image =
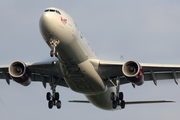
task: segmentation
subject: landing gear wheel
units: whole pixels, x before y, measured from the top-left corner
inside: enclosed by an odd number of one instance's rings
[[[114,110],[117,106],[118,104],[123,110],[125,107],[125,101],[123,100],[124,98],[123,92],[119,92],[120,88],[120,77],[118,76],[117,75],[116,84],[113,82],[114,81],[109,78],[108,79],[116,89],[116,93],[112,92],[111,91],[110,97],[112,101],[112,108],[114,108]]]
[[[115,95],[115,93],[113,92],[111,92],[110,97],[112,101],[114,101]]]
[[[46,95],[46,99],[49,101],[51,98],[51,93],[49,91]]]
[[[123,100],[124,94],[123,96],[123,92],[120,92],[118,93],[119,97],[118,95],[119,99],[119,100]]]
[[[53,50],[50,51],[50,56],[53,57],[54,55]]]
[[[121,104],[120,105],[123,110],[125,107],[125,101],[123,100],[121,100]]]
[[[57,108],[60,109],[61,107],[61,101],[59,99],[56,104]]]
[[[58,109],[62,108],[61,107],[61,101],[59,100],[60,96],[58,92],[56,92],[56,88],[57,84],[56,81],[58,81],[58,79],[54,77],[52,77],[49,82],[50,87],[51,85],[52,95],[49,91],[46,95],[46,99],[48,100],[48,106],[50,110],[51,108],[52,110],[53,106],[57,106]]]
[[[55,52],[55,56],[58,57],[58,52]]]
[[[49,109],[52,109],[53,105],[53,102],[51,101],[49,101],[48,104]]]
[[[116,101],[112,101],[112,108],[115,109],[116,109],[117,105],[117,102]]]
[[[55,94],[55,100],[59,100],[59,93],[57,91]]]
[[[55,55],[57,58],[58,54],[56,51],[56,47],[59,45],[60,41],[57,39],[50,39],[50,42],[52,49],[50,53],[50,56],[53,57]]]

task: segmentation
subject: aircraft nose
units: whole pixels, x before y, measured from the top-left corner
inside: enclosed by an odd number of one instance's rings
[[[46,23],[50,22],[52,17],[50,13],[48,12],[44,12],[42,16],[41,17],[40,22],[46,22]]]
[[[43,14],[40,19],[40,23],[39,26],[40,24],[40,29],[42,33],[52,31],[54,31],[55,26],[55,22],[53,22],[54,18],[53,20],[53,15],[50,13],[47,12],[43,13]]]

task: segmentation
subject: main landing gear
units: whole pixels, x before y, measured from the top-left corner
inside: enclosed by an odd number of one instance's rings
[[[116,108],[118,105],[121,106],[122,109],[126,108],[125,107],[125,101],[123,99],[124,97],[123,92],[119,92],[120,84],[120,79],[118,76],[116,80],[116,86],[113,82],[113,81],[109,79],[112,84],[116,87],[116,95],[113,91],[112,93],[111,91],[110,98],[112,101],[112,108],[115,109],[116,109]]]
[[[56,51],[56,47],[59,45],[60,41],[58,40],[50,40],[50,43],[53,49],[50,51],[50,55],[52,58],[55,54],[56,57],[58,57],[58,52]]]
[[[51,89],[52,91],[52,95],[49,91],[46,95],[46,98],[48,102],[48,105],[49,109],[52,109],[54,105],[55,106],[59,109],[61,108],[61,101],[59,100],[60,96],[58,92],[56,92],[56,91],[55,87],[56,89],[55,78],[52,77],[51,81],[50,82]]]

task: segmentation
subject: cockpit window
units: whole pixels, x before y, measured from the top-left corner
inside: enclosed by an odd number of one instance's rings
[[[56,10],[56,14],[57,13],[61,15],[61,13],[60,12]]]
[[[50,10],[48,9],[47,9],[43,12],[48,12]]]
[[[50,8],[50,12],[55,12],[55,10],[51,9]]]
[[[61,13],[57,10],[51,9],[47,9],[43,12],[55,12],[61,15]]]

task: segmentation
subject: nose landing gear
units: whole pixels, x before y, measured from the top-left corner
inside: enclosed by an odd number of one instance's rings
[[[112,93],[111,91],[110,98],[112,101],[112,108],[115,109],[116,109],[116,108],[118,105],[121,106],[122,109],[126,108],[125,107],[125,101],[123,99],[124,97],[123,92],[119,92],[120,84],[120,79],[118,76],[116,80],[116,86],[111,79],[109,79],[112,84],[116,87],[116,95],[113,91]]]
[[[49,91],[46,95],[46,98],[48,102],[48,105],[49,109],[52,109],[54,105],[55,106],[59,109],[61,108],[61,101],[59,100],[60,96],[58,92],[56,92],[56,91],[55,87],[56,89],[55,78],[52,77],[51,81],[50,82],[51,89],[52,91],[52,95]]]
[[[50,42],[52,48],[54,48],[50,51],[50,55],[52,58],[55,54],[56,57],[58,57],[58,52],[56,51],[56,47],[59,45],[60,41],[56,39],[54,40],[51,39]]]

